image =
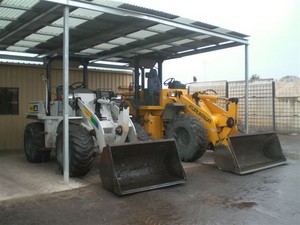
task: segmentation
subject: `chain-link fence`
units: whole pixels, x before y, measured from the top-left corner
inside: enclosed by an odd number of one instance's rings
[[[275,81],[272,79],[265,79],[263,80],[258,80],[249,82],[248,94],[249,98],[248,113],[248,123],[250,131],[259,131],[257,132],[274,130],[281,133],[300,133],[300,81],[287,82]],[[245,81],[239,81],[229,82],[225,81],[218,81],[214,82],[207,82],[191,84],[189,88],[191,93],[198,91],[215,90],[219,96],[226,97],[235,97],[239,98],[239,123],[244,124],[245,118]],[[219,105],[222,107],[227,107],[224,105]]]

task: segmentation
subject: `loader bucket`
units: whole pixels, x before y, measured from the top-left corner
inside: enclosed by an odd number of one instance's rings
[[[103,186],[108,190],[118,195],[124,195],[149,190],[185,183],[186,179],[186,176],[181,163],[178,153],[175,141],[173,140],[161,140],[157,141],[149,142],[127,143],[118,145],[109,145],[104,148],[100,158],[100,174]]]
[[[226,171],[230,171],[237,174],[246,174],[269,168],[284,164],[287,164],[286,159],[282,152],[282,149],[279,140],[277,136],[274,132],[265,133],[246,135],[236,136],[230,137],[221,144],[215,147],[214,156],[215,164],[221,169]]]

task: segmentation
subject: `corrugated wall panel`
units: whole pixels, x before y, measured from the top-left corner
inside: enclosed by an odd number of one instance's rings
[[[23,132],[26,122],[24,119],[24,113],[26,112],[28,99],[37,100],[40,98],[44,98],[44,92],[42,92],[43,87],[43,83],[39,75],[43,72],[42,68],[36,68],[24,67],[22,68],[14,66],[0,66],[1,70],[0,77],[0,87],[10,87],[19,88],[19,115],[0,115],[1,133],[0,145],[0,149],[13,149],[20,148],[23,142]]]
[[[45,92],[46,94],[45,84],[40,75],[46,73],[45,67],[37,67],[13,65],[8,65],[0,64],[0,87],[12,87],[19,88],[19,115],[0,115],[0,150],[11,149],[23,149],[23,138],[24,128],[26,124],[33,121],[26,120],[24,115],[27,110],[27,105],[30,100],[45,100]],[[127,74],[115,72],[89,71],[89,88],[94,90],[101,89],[109,89],[116,91],[119,86],[128,86],[132,79],[132,74]],[[51,72],[52,78],[52,85],[51,92],[53,93],[52,98],[56,97],[55,96],[57,86],[62,85],[62,70],[58,68],[53,68]],[[82,70],[70,69],[70,84],[83,81]]]

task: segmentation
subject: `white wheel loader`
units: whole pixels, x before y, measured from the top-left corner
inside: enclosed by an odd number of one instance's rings
[[[107,189],[114,192],[119,195],[128,194],[141,191],[183,183],[187,180],[183,169],[180,160],[174,140],[154,141],[147,141],[148,136],[142,127],[133,123],[129,115],[129,108],[123,101],[119,104],[111,100],[109,92],[94,92],[88,89],[85,89],[83,84],[74,83],[69,89],[69,113],[69,168],[70,176],[83,176],[91,170],[96,154],[100,153],[100,173],[103,185]],[[62,87],[57,89],[57,97],[55,101],[50,101],[49,107],[42,101],[34,101],[29,103],[26,118],[35,120],[36,122],[28,124],[25,129],[24,138],[24,148],[26,157],[28,161],[35,163],[45,162],[49,160],[52,148],[56,150],[56,158],[60,169],[63,170],[63,114]]]

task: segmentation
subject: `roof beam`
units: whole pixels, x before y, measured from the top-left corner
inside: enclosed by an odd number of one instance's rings
[[[179,58],[183,57],[197,54],[204,53],[212,51],[224,49],[238,46],[242,46],[241,45],[235,42],[233,42],[229,43],[220,45],[216,45],[211,47],[199,49],[195,49],[194,51],[190,51],[185,53],[179,53],[166,58],[166,59],[170,59]]]

